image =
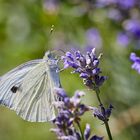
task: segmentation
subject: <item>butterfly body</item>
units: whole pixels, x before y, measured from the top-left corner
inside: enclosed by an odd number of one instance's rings
[[[33,122],[45,122],[54,119],[55,115],[55,108],[53,104],[56,100],[57,102],[57,97],[54,92],[54,88],[56,87],[60,87],[60,80],[59,78],[57,60],[52,56],[51,52],[47,52],[44,57],[43,59],[33,60],[19,66],[2,76],[0,80],[0,104],[4,105],[13,110],[20,116],[25,120]]]

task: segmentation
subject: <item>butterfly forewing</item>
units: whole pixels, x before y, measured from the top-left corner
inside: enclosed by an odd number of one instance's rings
[[[49,60],[44,57],[44,59],[31,61],[20,66],[14,69],[3,76],[0,80],[0,103],[4,105],[9,107],[11,109],[16,111],[16,113],[24,119],[28,121],[35,122],[45,122],[54,119],[55,115],[55,108],[53,103],[57,100],[56,94],[54,94],[54,87],[60,87],[59,75],[56,71],[58,67],[55,63],[53,64],[54,63],[49,64]],[[52,62],[53,62],[52,58],[49,58],[51,63]]]

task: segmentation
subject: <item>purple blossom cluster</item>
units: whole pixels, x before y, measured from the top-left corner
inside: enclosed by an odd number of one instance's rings
[[[101,100],[99,95],[100,91],[100,87],[104,82],[107,78],[104,76],[100,76],[101,71],[99,67],[99,63],[101,56],[101,54],[97,57],[95,53],[95,48],[93,48],[89,53],[89,50],[86,54],[82,54],[80,51],[76,51],[72,53],[70,52],[66,52],[64,57],[63,55],[62,58],[64,66],[64,69],[68,68],[72,68],[74,69],[72,73],[78,73],[79,75],[83,80],[84,85],[86,85],[89,89],[94,90],[97,96],[97,98],[99,102],[99,108],[95,107],[88,106],[82,103],[81,102],[81,98],[85,93],[81,91],[76,91],[74,95],[71,98],[67,96],[66,91],[65,93],[64,89],[60,88],[55,89],[56,93],[60,99],[60,101],[55,102],[55,105],[58,109],[58,113],[57,117],[53,120],[53,122],[56,126],[56,128],[52,129],[51,130],[56,133],[58,139],[63,140],[101,140],[104,138],[95,135],[91,136],[90,124],[87,124],[83,134],[80,123],[81,119],[81,116],[85,114],[85,112],[89,111],[93,112],[93,116],[96,117],[104,123],[106,128],[109,139],[110,140],[112,140],[112,137],[108,122],[110,116],[112,112],[113,106],[111,105],[106,109],[103,104]],[[77,127],[74,127],[76,123]],[[79,128],[78,130],[75,128]]]
[[[140,18],[139,20],[140,14],[140,1],[138,0],[96,0],[96,2],[94,4],[99,8],[106,8],[108,18],[113,21],[114,21],[121,27],[120,31],[121,30],[118,34],[117,40],[120,45],[125,46],[126,46],[133,41],[137,41],[136,42],[140,39]]]
[[[136,0],[122,0],[124,1],[120,0],[96,0],[96,2],[97,6],[104,7],[104,6],[108,6],[112,5],[113,6],[114,4],[114,7],[119,7],[121,9],[127,10],[135,6],[137,6],[135,5],[139,2]]]
[[[92,108],[93,110],[93,115],[96,117],[100,120],[104,122],[107,121],[109,121],[109,118],[112,112],[113,106],[112,107],[111,103],[107,109],[102,105],[98,108],[94,107]]]
[[[129,33],[131,33],[129,34],[137,39],[140,39],[140,20],[136,19],[129,19],[131,20],[127,20],[124,24],[124,29]]]
[[[134,18],[130,19],[132,18],[124,20],[122,24],[123,30],[122,32],[118,33],[118,37],[117,39],[118,43],[122,45],[123,46],[128,46],[130,42],[131,43],[133,41],[135,41],[137,44],[140,39],[140,20],[138,19],[132,19]]]
[[[134,63],[132,65],[132,69],[135,69],[140,75],[140,57],[136,56],[136,54],[132,52],[130,55],[130,60]]]
[[[106,79],[107,79],[106,76],[100,76],[101,70],[98,66],[99,66],[99,61],[101,57],[101,53],[98,58],[95,53],[95,48],[94,48],[90,51],[92,52],[87,52],[86,55],[83,54],[79,51],[75,51],[74,53],[68,52],[66,52],[65,56],[62,56],[62,60],[64,61],[64,69],[68,68],[69,67],[73,68],[75,70],[71,73],[79,73],[79,75],[83,80],[84,85],[85,85],[89,88],[94,90],[103,84]]]
[[[90,111],[90,108],[87,106],[81,103],[81,98],[84,94],[84,92],[80,91],[76,91],[73,97],[68,97],[64,90],[61,88],[57,88],[56,90],[55,88],[56,94],[63,100],[55,103],[56,106],[59,110],[57,117],[53,120],[53,122],[57,127],[50,130],[54,132],[55,132],[58,138],[58,139],[63,140],[102,140],[103,138],[95,135],[91,136],[91,133],[90,126],[91,125],[87,124],[83,134],[81,129],[80,122],[81,118],[80,118],[86,111]],[[75,123],[78,126],[79,130],[77,130],[74,126]]]

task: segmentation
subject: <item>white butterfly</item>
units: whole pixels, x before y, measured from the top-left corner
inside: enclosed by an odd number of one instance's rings
[[[58,67],[57,62],[58,62],[53,56],[51,52],[46,52],[46,53],[43,59],[33,60],[19,66],[4,75],[0,78],[0,104],[4,105],[13,110],[20,116],[25,120],[33,122],[43,122],[50,121],[55,118],[55,108],[53,104],[53,102],[57,101],[58,100],[56,95],[54,92],[54,88],[60,87],[60,82],[59,75],[57,71]]]

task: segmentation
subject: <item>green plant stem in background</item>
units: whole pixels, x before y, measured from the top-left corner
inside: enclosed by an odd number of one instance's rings
[[[107,118],[104,122],[106,129],[109,139],[109,140],[113,140],[112,136],[108,122]],[[100,91],[98,87],[95,91],[96,93],[97,98],[99,102],[100,106],[104,105],[103,104],[101,100],[99,95]]]

